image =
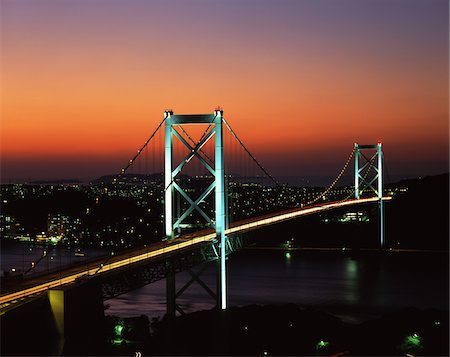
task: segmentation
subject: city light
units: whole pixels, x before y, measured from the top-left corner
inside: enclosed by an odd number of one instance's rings
[[[316,350],[319,350],[324,349],[328,347],[329,347],[330,343],[329,341],[321,340],[316,344]]]
[[[415,353],[419,352],[423,349],[423,345],[422,338],[416,333],[415,333],[411,335],[407,335],[404,339],[400,347],[400,348],[402,352],[410,352]]]
[[[122,335],[124,328],[124,321],[120,319],[114,327],[114,337],[112,341],[113,344],[118,345],[122,344],[125,341]]]

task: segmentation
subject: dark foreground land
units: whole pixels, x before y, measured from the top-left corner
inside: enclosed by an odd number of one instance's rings
[[[116,343],[109,346],[105,352],[112,355],[133,355],[139,351],[143,356],[154,355],[196,355],[200,356],[223,355],[250,355],[254,356],[281,355],[307,355],[390,356],[397,355],[448,356],[449,350],[448,311],[406,309],[358,324],[347,323],[334,316],[319,310],[301,308],[296,305],[290,304],[281,306],[258,306],[254,305],[221,311],[214,310],[198,312],[176,318],[173,322],[166,319],[152,324],[153,333],[142,341],[131,341],[139,336],[138,326],[144,329],[146,317],[127,319],[110,318],[109,322],[110,340]],[[66,350],[67,355],[72,352]],[[145,338],[141,333],[140,338]]]
[[[7,341],[2,340],[1,355],[42,356],[56,355],[77,356],[285,356],[449,356],[449,340],[448,311],[410,308],[401,310],[359,323],[349,323],[321,310],[300,307],[293,304],[275,305],[234,307],[224,311],[212,310],[196,312],[170,320],[165,318],[160,321],[154,320],[150,324],[147,316],[143,315],[131,318],[123,318],[108,316],[103,319],[88,318],[83,325],[77,327],[77,337],[67,339],[61,344],[57,337],[49,335],[45,320],[39,325],[22,326],[22,336],[16,334]]]

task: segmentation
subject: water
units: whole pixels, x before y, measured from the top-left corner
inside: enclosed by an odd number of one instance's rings
[[[348,320],[359,321],[378,316],[383,313],[407,307],[448,309],[448,255],[444,253],[395,253],[383,256],[364,255],[356,259],[340,252],[306,252],[294,251],[289,253],[278,251],[245,250],[230,255],[228,269],[228,288],[229,306],[241,306],[251,304],[276,304],[293,303],[308,307],[320,308],[335,314]],[[108,306],[107,314],[125,317],[144,314],[150,317],[162,317],[165,312],[165,279],[105,302]],[[195,282],[177,301],[186,313],[211,308],[215,305],[213,299]],[[213,290],[216,278],[214,265],[212,263],[201,277]],[[177,290],[190,279],[189,273],[179,273],[177,277]]]
[[[448,253],[393,253],[381,256],[367,254],[354,258],[343,252],[320,251],[316,252],[294,251],[288,253],[280,250],[243,250],[230,255],[228,265],[228,290],[229,306],[240,306],[252,304],[278,304],[291,303],[323,309],[345,318],[359,320],[377,316],[385,312],[406,307],[448,309],[449,294]],[[78,262],[104,254],[104,250],[98,249],[84,250],[85,257],[76,257],[74,249],[59,247],[30,246],[22,244],[1,247],[1,271],[25,271],[47,251],[46,255],[28,275],[48,270],[56,270],[67,264]],[[106,314],[126,317],[144,314],[150,317],[163,317],[166,308],[165,293],[165,279],[104,302],[110,307],[106,310]],[[214,307],[214,300],[195,282],[176,300],[186,313]],[[200,278],[214,291],[216,279],[214,263],[209,265]],[[186,272],[177,274],[177,289],[181,288],[192,277]]]
[[[22,243],[16,243],[14,244],[2,245],[1,250],[1,256],[0,273],[3,277],[4,272],[14,272],[18,273],[25,272],[27,276],[48,271],[56,271],[66,266],[73,264],[87,261],[89,259],[107,254],[107,250],[89,248],[89,250],[82,249],[81,251],[84,256],[80,256],[75,254],[79,249],[68,247],[37,245]]]

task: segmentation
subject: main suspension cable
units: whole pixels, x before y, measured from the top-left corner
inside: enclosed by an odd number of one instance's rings
[[[246,152],[257,165],[267,176],[273,182],[274,182],[277,187],[281,186],[275,178],[267,172],[264,168],[251,153],[244,144],[239,138],[225,119],[226,118],[222,118],[223,122],[224,122],[228,129],[239,143]]]
[[[305,204],[305,206],[308,206],[313,204],[326,195],[336,184],[340,179],[346,170],[351,161],[352,158],[355,152],[355,149],[353,149],[348,158],[345,164],[338,175],[337,176],[330,186],[327,187],[322,193],[311,201]]]
[[[135,155],[128,163],[126,167],[121,169],[121,174],[124,174],[128,169],[140,155],[142,152],[158,131],[164,122],[165,122],[166,118],[164,118],[160,123],[152,134],[145,142],[143,146],[139,149]]]

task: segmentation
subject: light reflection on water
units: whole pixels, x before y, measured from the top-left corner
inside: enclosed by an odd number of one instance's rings
[[[305,306],[315,306],[343,314],[357,312],[371,314],[411,306],[421,308],[433,308],[448,309],[448,258],[446,254],[434,256],[400,255],[382,258],[378,257],[363,257],[355,260],[346,255],[323,253],[308,254],[294,251],[288,255],[281,251],[255,251],[240,251],[230,256],[228,268],[228,297],[230,306],[240,306],[252,304],[275,304],[294,303]],[[165,312],[165,279],[105,302],[111,306],[105,313],[124,317],[144,314],[150,317],[162,317]],[[187,312],[213,308],[214,303],[209,295],[197,284],[192,284],[176,302]],[[210,264],[201,277],[210,287],[215,287],[215,265]],[[181,288],[190,278],[189,274],[180,272],[177,276],[177,289]]]

